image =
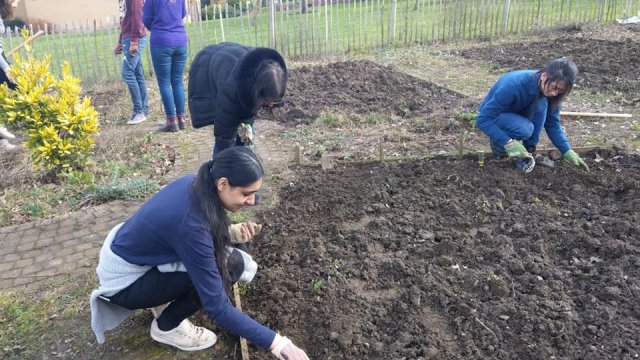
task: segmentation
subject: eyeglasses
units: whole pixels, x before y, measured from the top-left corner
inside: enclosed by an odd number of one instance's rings
[[[275,108],[284,107],[284,101],[280,100],[276,100],[278,101],[273,101],[268,104],[264,104],[263,103],[262,108],[267,109],[271,109]]]

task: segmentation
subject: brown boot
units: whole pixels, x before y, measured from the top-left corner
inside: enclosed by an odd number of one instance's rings
[[[168,116],[165,125],[161,126],[159,130],[161,132],[177,132],[178,130],[178,126],[176,116]]]
[[[185,115],[178,115],[177,117],[178,127],[180,130],[184,130],[187,126],[187,121],[185,117]]]

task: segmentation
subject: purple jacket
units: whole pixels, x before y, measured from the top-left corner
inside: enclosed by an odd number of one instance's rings
[[[183,23],[183,19],[186,15],[186,9],[185,0],[146,0],[144,4],[142,18],[145,27],[151,31],[151,37],[150,42],[151,46],[180,47],[187,47],[187,35]]]

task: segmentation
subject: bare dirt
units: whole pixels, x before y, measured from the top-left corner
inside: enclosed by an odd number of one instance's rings
[[[542,69],[549,60],[565,56],[572,58],[579,68],[580,73],[576,83],[576,88],[582,88],[594,92],[626,93],[629,97],[621,101],[640,103],[638,92],[640,85],[640,41],[629,37],[618,40],[611,40],[593,39],[579,32],[572,35],[565,35],[549,40],[530,42],[519,42],[502,45],[469,49],[458,52],[460,56],[470,59],[488,61],[494,64],[498,68],[505,68],[510,70],[525,69]]]
[[[267,226],[252,251],[262,267],[243,304],[250,315],[289,336],[315,359],[449,359],[472,358],[513,359],[632,359],[640,356],[640,311],[637,305],[640,294],[640,214],[640,158],[636,155],[600,150],[584,154],[592,170],[588,174],[560,161],[552,168],[539,166],[529,175],[514,170],[511,162],[488,159],[481,168],[476,160],[433,159],[339,166],[329,172],[310,167],[297,169],[296,175],[279,189],[280,205],[259,215]],[[351,61],[302,69],[292,73],[285,124],[308,124],[325,111],[392,114],[400,118],[423,117],[442,122],[428,115],[436,108],[449,117],[468,106],[468,100],[428,82],[396,73],[394,68]],[[638,44],[634,41],[588,39],[579,32],[556,41],[530,42],[469,51],[464,55],[497,62],[496,68],[539,68],[552,58],[569,55],[578,61],[583,77],[577,86],[592,89],[594,93],[615,92],[633,106],[638,76],[623,76],[619,74],[637,74]],[[570,136],[619,138],[622,127],[579,121],[566,121]],[[452,137],[426,129],[421,141],[451,148]],[[423,93],[420,97],[398,84],[397,92],[384,85],[408,83]],[[416,102],[411,111],[401,112],[408,102],[389,100],[387,96]],[[253,348],[252,359],[267,359],[271,356]],[[482,142],[482,135],[471,129],[472,142]],[[467,129],[464,124],[450,131],[459,134]]]
[[[552,168],[538,167],[528,176],[513,170],[509,162],[489,161],[482,168],[473,160],[438,160],[347,166],[324,172],[312,168],[300,169],[295,183],[281,190],[281,206],[262,215],[267,227],[253,250],[262,269],[244,303],[250,314],[291,337],[315,359],[454,359],[467,358],[528,359],[555,358],[610,359],[636,358],[640,351],[640,313],[638,305],[640,281],[640,158],[618,156],[597,162],[589,161],[592,171],[586,174],[565,163]],[[267,354],[255,350],[252,359],[269,359]]]
[[[285,112],[277,121],[293,125],[309,123],[325,112],[341,112],[357,114],[382,114],[393,115],[405,118],[428,115],[436,111],[452,111],[461,109],[472,105],[464,95],[401,72],[391,66],[383,66],[371,61],[348,61],[319,66],[306,66],[290,70],[286,98]]]

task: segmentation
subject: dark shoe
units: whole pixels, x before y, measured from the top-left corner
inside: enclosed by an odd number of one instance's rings
[[[178,130],[178,124],[175,116],[171,117],[168,117],[166,123],[158,130],[161,132],[177,132]]]
[[[178,127],[180,130],[184,130],[187,126],[187,121],[184,115],[178,115],[177,117]]]

